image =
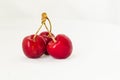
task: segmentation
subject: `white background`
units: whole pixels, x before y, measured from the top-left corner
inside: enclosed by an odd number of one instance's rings
[[[120,80],[120,4],[119,6],[120,2],[119,0],[58,0],[22,0],[0,0],[0,37],[1,35],[0,42],[0,80],[41,80],[39,79],[46,80],[101,80]],[[52,57],[48,56],[42,56],[41,58],[37,59],[29,59],[24,56],[21,45],[22,41],[23,38],[28,35],[35,33],[35,32],[40,24],[40,20],[41,14],[44,11],[48,13],[48,15],[50,18],[53,25],[53,33],[56,35],[60,33],[63,33],[70,37],[73,43],[73,47],[74,47],[72,54],[68,59],[62,60],[53,59]]]

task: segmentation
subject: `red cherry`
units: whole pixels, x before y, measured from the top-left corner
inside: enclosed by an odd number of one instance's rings
[[[60,59],[64,59],[70,56],[72,52],[72,48],[73,49],[71,40],[66,36],[62,34],[58,34],[60,35],[57,35],[55,39],[56,39],[56,42],[53,41],[53,40],[48,43],[47,50],[49,54],[55,58]]]
[[[46,47],[49,41],[50,42],[52,39],[49,34],[49,32],[45,31],[41,33],[40,32],[39,36],[42,36],[45,41]],[[45,54],[48,55],[49,55],[46,49]],[[54,36],[53,33],[52,36]]]
[[[48,42],[52,40],[52,39],[49,34],[49,32],[45,31],[39,34],[40,37],[41,35],[44,39],[46,44],[48,44]],[[53,33],[52,36],[54,36]]]
[[[41,37],[37,35],[36,35],[35,39],[33,39],[34,35],[32,35],[25,37],[23,40],[22,45],[23,51],[26,56],[30,58],[40,58],[38,57],[42,56],[43,52],[44,54],[45,48],[45,43],[42,37]]]

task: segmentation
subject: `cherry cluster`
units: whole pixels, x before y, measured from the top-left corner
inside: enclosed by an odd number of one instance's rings
[[[25,37],[23,40],[22,44],[22,48],[25,55],[29,58],[38,58],[42,56],[43,54],[47,55],[51,55],[53,57],[57,59],[64,59],[70,56],[72,52],[72,48],[73,49],[71,40],[65,35],[63,34],[59,34],[56,36],[51,32],[52,28],[52,26],[50,20],[47,15],[46,13],[42,13],[41,25],[38,29],[36,33]],[[44,25],[47,31],[41,32],[38,36],[38,33],[42,27]],[[50,26],[50,31],[48,28],[46,24],[46,21],[48,21]]]

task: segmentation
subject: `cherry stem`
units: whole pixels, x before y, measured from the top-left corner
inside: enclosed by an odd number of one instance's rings
[[[49,18],[46,19],[48,20],[50,27],[50,33],[52,30],[52,26],[51,22]]]
[[[43,24],[41,24],[41,25],[36,32],[33,38],[35,40],[36,37],[41,28],[42,28]]]
[[[44,24],[49,34],[54,42],[56,42],[55,38],[49,30],[45,22]]]
[[[47,18],[47,14],[46,13],[42,13],[42,16],[41,21],[42,19],[41,25],[36,32],[33,38],[34,41],[38,33],[42,27],[44,23],[45,23]]]
[[[44,23],[45,27],[47,30],[50,36],[54,42],[56,42],[55,38],[52,34],[51,32],[52,30],[52,25],[50,19],[48,18],[46,13],[44,13],[46,12],[42,13],[42,19],[41,17],[42,22],[41,20],[41,25],[36,32],[33,38],[35,40],[36,37],[41,28],[42,28],[42,27]],[[45,22],[46,22],[46,20],[48,20],[50,27],[50,31],[48,28]]]
[[[42,13],[42,20],[41,18],[43,25],[46,21],[47,19],[48,21],[50,26],[50,30],[49,30],[51,33],[52,29],[52,25],[50,19],[48,18],[46,13],[44,13],[46,12]]]
[[[50,36],[54,42],[56,42],[55,38],[52,34],[51,32],[52,30],[52,25],[50,19],[48,18],[46,13],[42,13],[42,22],[45,26],[45,27],[47,30]],[[50,27],[50,31],[48,28],[45,22],[46,22],[46,20],[48,20]]]

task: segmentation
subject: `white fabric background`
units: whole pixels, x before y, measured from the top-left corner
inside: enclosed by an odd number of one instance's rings
[[[8,19],[12,20],[22,18],[36,18],[34,19],[40,18],[40,14],[44,11],[46,12],[54,18],[61,19],[78,19],[82,20],[97,21],[102,22],[113,23],[117,24],[120,23],[120,1],[118,0],[48,0],[50,1],[46,0],[0,0],[0,21],[2,21],[2,19]]]

